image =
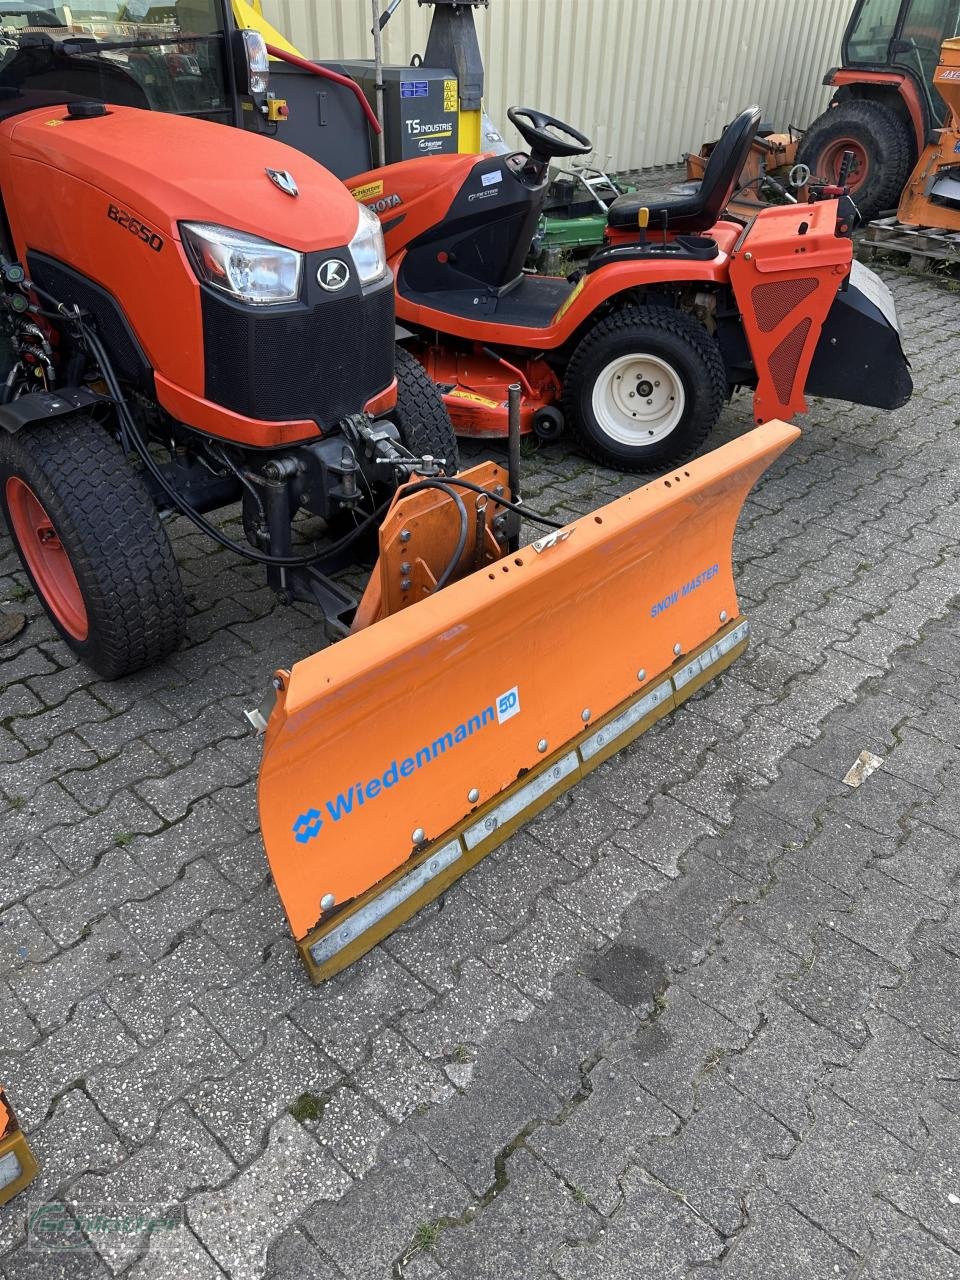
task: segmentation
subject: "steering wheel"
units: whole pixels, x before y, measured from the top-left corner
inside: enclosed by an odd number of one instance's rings
[[[508,109],[508,117],[530,148],[531,159],[541,162],[553,159],[589,154],[593,149],[593,143],[576,129],[554,117],[531,108],[513,107]]]

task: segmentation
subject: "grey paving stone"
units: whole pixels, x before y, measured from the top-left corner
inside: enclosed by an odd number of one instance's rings
[[[831,1032],[811,1022],[791,1006],[774,997],[764,1004],[761,1021],[745,1052],[724,1055],[717,1066],[720,1074],[746,1096],[752,1099],[798,1136],[811,1120],[809,1100],[820,1080],[834,1081],[837,1077],[836,1068],[853,1062],[855,1050]]]
[[[926,938],[921,938],[911,944],[915,960],[907,973],[905,981],[898,988],[883,992],[881,1003],[885,1010],[938,1045],[955,1054],[960,1053],[960,1004],[956,997],[960,980],[960,958]]]
[[[960,1205],[956,1202],[960,1194],[960,1116],[941,1112],[929,1115],[930,1138],[914,1168],[889,1168],[883,1171],[886,1175],[878,1188],[880,1194],[904,1214],[917,1222],[950,1248],[960,1253]]]
[[[550,899],[542,899],[537,903],[530,921],[521,925],[514,935],[505,942],[493,944],[484,955],[484,961],[533,999],[549,1000],[554,979],[565,967],[581,958],[585,959],[602,944],[602,935],[591,929]]]
[[[750,928],[740,915],[736,914],[722,923],[718,944],[702,959],[691,965],[676,981],[700,1001],[750,1031],[757,1026],[760,1010],[766,1008],[769,996],[779,981],[796,973],[798,968],[797,957]]]
[[[465,885],[470,894],[511,924],[519,923],[531,908],[539,895],[552,886],[556,886],[559,894],[582,874],[579,868],[554,850],[544,847],[522,831],[514,835],[499,849],[489,855],[470,872]]]
[[[950,904],[954,899],[954,886],[960,871],[960,848],[957,841],[945,833],[918,821],[906,823],[906,833],[898,840],[894,849],[879,865],[885,875],[945,904]]]
[[[108,1173],[88,1173],[76,1183],[68,1198],[70,1206],[102,1208],[104,1212],[133,1211],[151,1214],[164,1211],[197,1189],[221,1184],[232,1176],[234,1167],[209,1134],[186,1107],[178,1104],[170,1108],[161,1121],[155,1134],[129,1158]],[[146,1242],[142,1237],[105,1235],[97,1240],[98,1250],[114,1271],[128,1265],[145,1250]]]
[[[341,1280],[343,1273],[313,1245],[298,1228],[292,1228],[279,1236],[269,1248],[267,1254],[267,1280]]]
[[[102,811],[79,822],[73,821],[44,831],[44,841],[70,869],[79,875],[90,870],[100,859],[101,855],[132,842],[136,836],[157,831],[164,823],[156,813],[130,793],[120,791]]]
[[[24,905],[14,905],[0,912],[0,970],[7,973],[26,964],[38,964],[49,958],[56,950],[55,944]]]
[[[469,891],[470,875],[433,903],[429,904],[408,923],[384,942],[384,949],[436,991],[446,990],[457,984],[461,968],[474,956],[485,950],[490,943],[507,937],[513,930],[510,922],[485,906]]]
[[[473,1196],[418,1138],[401,1131],[384,1143],[376,1167],[346,1192],[337,1204],[316,1204],[300,1220],[307,1234],[349,1277],[389,1276],[393,1263],[409,1247],[421,1223],[431,1225],[449,1217],[458,1218],[471,1203]]]
[[[549,849],[562,854],[565,859],[578,865],[589,865],[593,850],[601,840],[629,830],[636,820],[611,803],[589,780],[573,790],[566,793],[544,814],[538,815],[526,829],[530,836]]]
[[[449,1168],[479,1196],[495,1183],[497,1156],[528,1126],[556,1115],[561,1105],[555,1094],[521,1065],[504,1052],[492,1049],[481,1056],[468,1087],[463,1092],[451,1098],[445,1107],[435,1109],[417,1121],[416,1130],[426,1143]]]
[[[923,1147],[929,1128],[923,1118],[924,1106],[935,1093],[941,1082],[953,1083],[954,1088],[960,1087],[960,1059],[944,1051],[895,1019],[878,1012],[869,1017],[870,1039],[846,1070],[834,1072],[829,1087],[852,1107],[861,1110],[903,1142],[916,1148]]]
[[[465,1044],[480,1044],[493,1032],[514,1021],[522,1022],[530,1017],[535,1007],[513,984],[479,960],[469,959],[464,962],[459,982],[427,1007],[402,1019],[401,1026],[406,1037],[429,1056],[436,1057],[452,1054]]]
[[[303,996],[291,1006],[291,1017],[330,1057],[346,1070],[354,1069],[366,1056],[371,1039],[384,1024],[392,1022],[407,1011],[421,1009],[433,997],[433,992],[378,947],[319,988]]]
[[[172,1015],[184,1009],[210,988],[239,977],[239,972],[221,951],[208,939],[191,935],[171,945],[170,950],[148,968],[137,974],[122,974],[105,988],[105,999],[130,1030],[143,1042],[153,1041],[162,1035]]]
[[[241,904],[239,892],[203,857],[187,864],[171,884],[149,895],[131,895],[131,899],[118,907],[116,913],[144,948],[155,958],[161,956],[177,936],[213,912],[226,911]]]
[[[123,904],[156,893],[157,886],[124,849],[115,847],[107,850],[99,861],[89,872],[56,889],[39,891],[28,899],[30,908],[61,947],[75,942],[98,920],[114,908],[120,907],[118,914],[123,917]]]
[[[580,1196],[605,1215],[611,1214],[621,1199],[620,1178],[653,1139],[666,1139],[681,1125],[676,1115],[636,1082],[632,1061],[624,1060],[612,1065],[601,1059],[586,1076],[579,1094],[573,1097],[556,1120],[538,1126],[525,1142]]]
[[[612,938],[619,934],[624,911],[641,895],[664,888],[669,882],[662,874],[609,840],[596,849],[594,864],[573,883],[560,883],[551,892],[565,908],[592,928]]]
[[[119,1164],[127,1154],[123,1144],[106,1123],[86,1094],[79,1088],[71,1088],[51,1105],[51,1113],[30,1134],[30,1143],[39,1164],[38,1180],[30,1187],[30,1200],[43,1201],[62,1195],[73,1180],[88,1172],[104,1172]]]
[[[637,1023],[634,1015],[587,978],[579,975],[566,975],[558,982],[551,1000],[527,1019],[507,1026],[501,1034],[500,1043],[549,1088],[564,1096],[572,1096],[581,1086],[583,1069],[614,1045],[634,1031]]]
[[[201,1009],[228,1043],[240,1054],[246,1056],[261,1044],[268,1023],[290,1012],[310,986],[292,939],[284,938],[269,946],[263,962],[254,970],[229,987],[213,987],[197,1001]]]
[[[714,835],[715,829],[708,818],[672,796],[657,796],[652,799],[649,812],[640,827],[634,831],[614,835],[614,842],[668,877],[676,877],[679,873],[681,862],[689,850],[704,836]]]
[[[502,1280],[526,1280],[550,1274],[550,1261],[565,1245],[577,1240],[585,1240],[597,1229],[595,1215],[577,1202],[568,1189],[527,1151],[520,1149],[508,1158],[506,1172],[508,1183],[495,1199],[469,1223],[442,1232],[436,1250],[442,1275],[450,1280],[475,1280],[479,1277],[495,1276]]]
[[[119,1066],[101,1068],[87,1075],[87,1089],[99,1108],[117,1131],[135,1141],[143,1141],[156,1125],[170,1103],[185,1096],[204,1078],[223,1076],[236,1062],[236,1056],[216,1031],[196,1010],[190,1009],[171,1018],[169,1029],[162,1038]]]
[[[863,1045],[867,1035],[865,1016],[886,989],[894,986],[900,976],[895,969],[833,929],[824,926],[817,934],[812,961],[779,988],[784,998],[810,1019],[856,1046]]]
[[[562,1280],[623,1280],[625,1258],[634,1275],[662,1280],[680,1280],[695,1266],[713,1261],[723,1253],[724,1243],[719,1235],[669,1191],[651,1183],[640,1169],[632,1169],[622,1179],[623,1201],[607,1227],[588,1240],[566,1243],[556,1257],[555,1270]]]
[[[187,814],[192,803],[206,796],[216,788],[244,782],[247,777],[221,752],[212,746],[199,752],[189,763],[189,767],[180,767],[162,777],[156,777],[138,784],[136,788],[138,794],[168,821],[176,821]],[[157,760],[164,760],[158,753]]]
[[[860,1273],[862,1280],[899,1280],[906,1275],[913,1280],[960,1280],[960,1252],[955,1251],[910,1219],[896,1215],[896,1220],[882,1232],[881,1239],[868,1256]]]
[[[335,1090],[325,1104],[321,1118],[313,1127],[313,1132],[320,1145],[328,1149],[339,1164],[355,1177],[362,1177],[375,1163],[379,1145],[390,1129],[390,1125],[363,1094],[350,1087],[343,1087]]]
[[[242,1166],[255,1158],[263,1149],[269,1127],[303,1095],[320,1096],[340,1079],[341,1072],[305,1035],[285,1018],[267,1029],[264,1047],[223,1079],[204,1078],[187,1097],[188,1103],[237,1163]]]
[[[10,985],[41,1028],[48,1029],[64,1023],[76,1003],[120,974],[138,972],[145,962],[145,956],[129,933],[116,920],[107,917],[91,926],[90,932],[73,946],[58,953],[45,961],[16,971],[10,978]]]
[[[720,1274],[732,1280],[805,1280],[809,1277],[851,1277],[856,1267],[855,1255],[832,1239],[806,1217],[787,1204],[762,1193],[749,1201],[747,1221],[724,1260]]]
[[[906,1172],[915,1161],[911,1149],[827,1090],[820,1090],[811,1101],[814,1120],[788,1161],[767,1161],[766,1177],[769,1187],[839,1242],[860,1253],[870,1243],[870,1226],[879,1212],[875,1195],[890,1174]]]
[[[353,1073],[357,1086],[365,1093],[396,1123],[400,1123],[414,1111],[443,1101],[452,1095],[453,1089],[442,1073],[405,1039],[387,1027],[373,1036],[369,1048],[369,1059]]]
[[[244,828],[230,818],[221,807],[209,799],[202,799],[196,803],[184,818],[167,826],[158,833],[136,838],[130,846],[131,853],[159,884],[171,883],[182,868],[202,855],[213,858],[222,846],[242,843],[246,835]]]
[[[783,948],[802,959],[809,959],[813,953],[815,936],[821,923],[838,928],[841,917],[852,909],[853,900],[849,895],[795,869],[788,861],[784,859],[775,869],[771,886],[757,903],[745,905],[740,911],[741,918],[752,928]]]
[[[766,1158],[784,1159],[794,1147],[795,1137],[767,1112],[729,1086],[715,1069],[705,1071],[698,1092],[697,1110],[679,1130],[663,1139],[651,1138],[639,1156],[639,1163],[664,1184],[683,1196],[685,1202],[727,1238],[742,1228],[746,1219],[743,1204]]]
[[[641,1027],[629,1052],[635,1077],[642,1086],[659,1098],[679,1116],[689,1115],[693,1108],[695,1082],[706,1066],[722,1054],[742,1050],[750,1040],[750,1033],[700,1002],[680,987],[672,986],[666,990],[663,1010],[655,1020]]]
[[[191,1280],[225,1280],[226,1274],[215,1262],[193,1233],[184,1225],[174,1230],[154,1233],[150,1241],[147,1254],[126,1273],[130,1280],[167,1280],[174,1275],[189,1276]]]
[[[193,1231],[232,1280],[260,1280],[264,1272],[268,1247],[306,1208],[320,1200],[338,1201],[352,1180],[294,1119],[287,1115],[274,1124],[266,1151],[223,1189],[195,1195],[188,1202],[188,1220]]]

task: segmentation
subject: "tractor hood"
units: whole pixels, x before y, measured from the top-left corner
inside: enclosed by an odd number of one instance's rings
[[[70,118],[64,105],[23,114],[3,125],[15,173],[21,161],[35,162],[94,187],[167,235],[179,239],[178,221],[213,221],[305,252],[348,244],[357,229],[357,203],[340,181],[315,161],[283,143],[241,129],[160,112],[111,105],[106,115],[77,119]],[[289,194],[269,177],[268,170],[291,174],[297,194]]]

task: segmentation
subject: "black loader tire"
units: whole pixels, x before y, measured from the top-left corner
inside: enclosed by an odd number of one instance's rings
[[[25,569],[54,626],[75,654],[104,678],[115,679],[158,663],[178,647],[185,632],[186,609],[181,579],[171,546],[149,493],[113,439],[96,420],[83,414],[26,426],[12,435],[0,430],[0,508]],[[72,568],[86,614],[87,636],[78,639],[56,616],[37,581],[17,537],[8,502],[8,494],[22,494],[25,484],[41,505]]]
[[[623,471],[655,470],[690,457],[714,428],[729,391],[720,347],[698,320],[686,313],[664,306],[629,305],[617,310],[595,325],[577,345],[566,371],[563,396],[565,419],[571,423],[584,452],[602,463]],[[678,421],[663,438],[650,443],[625,443],[610,434],[594,411],[593,390],[611,363],[634,355],[639,359],[646,355],[667,364],[683,390],[683,411]],[[644,424],[638,423],[638,441]]]
[[[882,212],[897,206],[914,162],[914,142],[908,126],[895,111],[879,102],[855,98],[830,108],[815,120],[805,132],[797,152],[797,162],[807,165],[814,176],[833,181],[837,174],[824,172],[828,152],[844,139],[852,138],[862,147],[867,159],[867,175],[861,184],[850,192],[859,211],[862,225],[870,222]]]
[[[442,470],[448,475],[456,475],[460,466],[458,445],[452,423],[437,387],[415,356],[401,346],[396,347],[397,406],[389,415],[399,429],[403,444],[418,457],[428,455],[446,460]]]

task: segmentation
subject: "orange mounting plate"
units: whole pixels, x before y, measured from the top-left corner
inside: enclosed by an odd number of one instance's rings
[[[311,975],[318,982],[351,963],[583,775],[667,713],[734,659],[746,644],[748,628],[740,618],[732,571],[732,539],[742,505],[757,476],[800,434],[795,426],[770,422],[302,661],[283,675],[266,733],[259,782],[260,817],[268,859],[294,937]]]

